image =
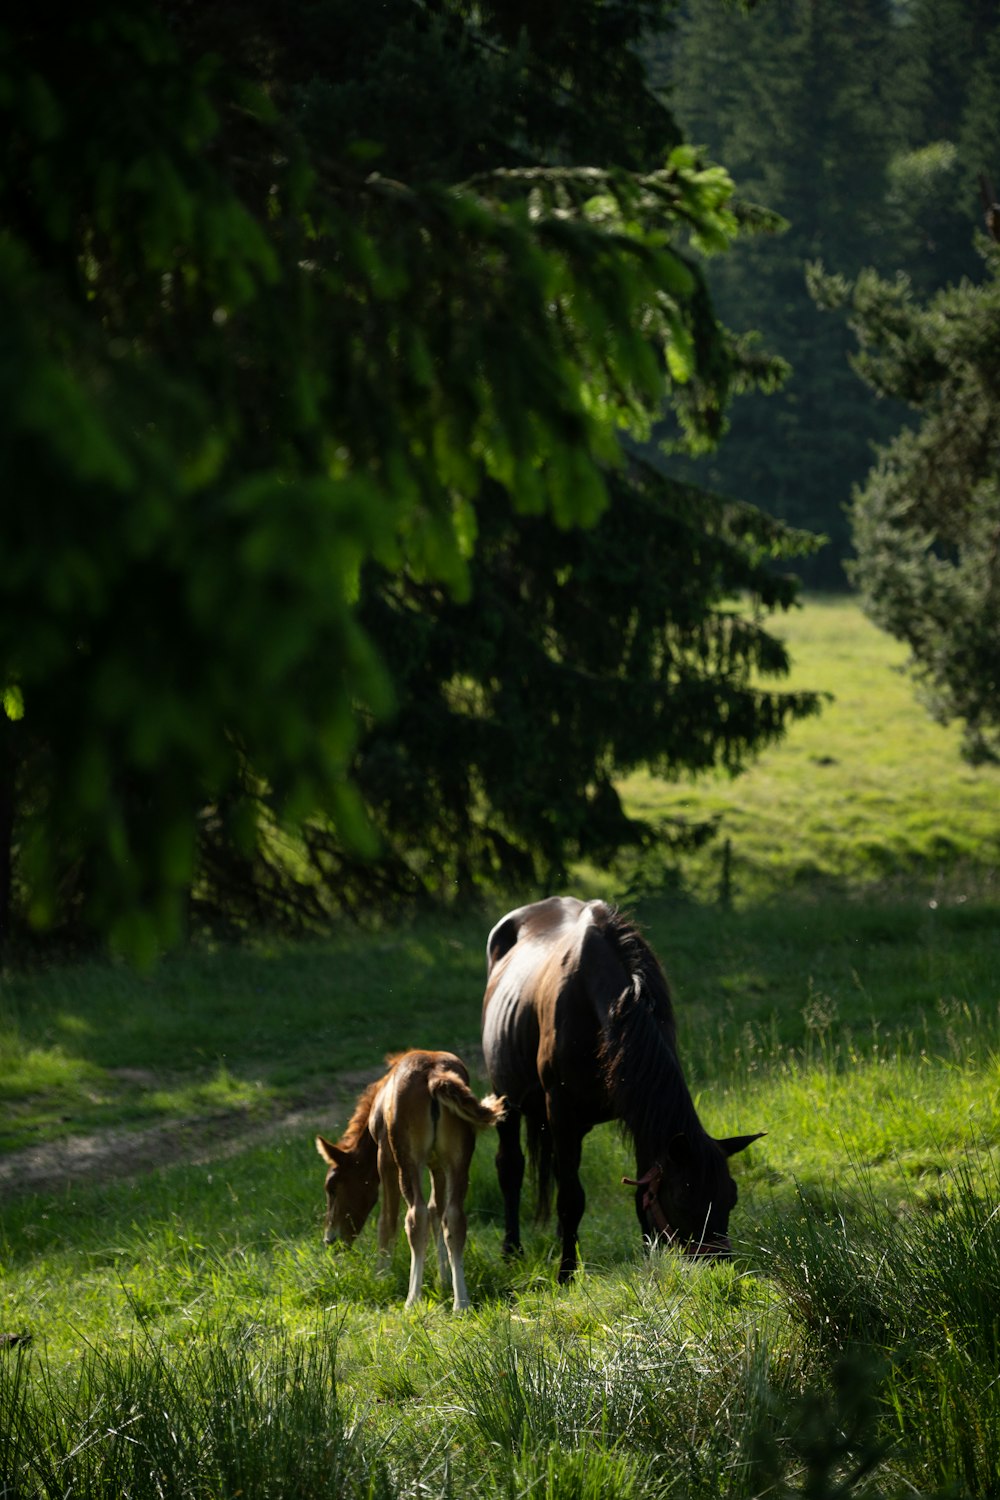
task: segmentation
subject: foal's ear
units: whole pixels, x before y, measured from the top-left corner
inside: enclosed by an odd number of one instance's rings
[[[317,1152],[329,1166],[341,1165],[346,1158],[347,1153],[343,1152],[340,1147],[327,1141],[320,1135],[316,1135],[315,1142]]]
[[[759,1132],[751,1134],[743,1135],[718,1140],[718,1144],[726,1156],[730,1157],[742,1151],[754,1141],[764,1136],[767,1132]]]

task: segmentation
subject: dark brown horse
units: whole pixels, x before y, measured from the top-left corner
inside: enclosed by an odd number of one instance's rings
[[[483,1049],[493,1089],[507,1097],[508,1113],[498,1127],[497,1169],[505,1207],[504,1253],[520,1251],[519,1203],[525,1163],[520,1141],[521,1116],[526,1120],[528,1149],[537,1168],[540,1210],[544,1213],[553,1168],[561,1245],[560,1282],[570,1278],[575,1270],[577,1233],[586,1202],[578,1171],[583,1137],[598,1123],[619,1120],[635,1146],[636,1178],[624,1179],[636,1188],[636,1210],[645,1236],[675,1243],[689,1254],[729,1255],[728,1218],[738,1196],[727,1159],[759,1137],[755,1134],[715,1141],[701,1125],[678,1060],[673,1009],[667,982],[657,959],[634,925],[604,902],[556,896],[509,912],[490,932],[487,947],[488,978],[483,1011]]]

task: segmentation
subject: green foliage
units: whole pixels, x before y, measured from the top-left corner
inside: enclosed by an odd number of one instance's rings
[[[336,0],[279,21],[265,9],[161,12],[105,0],[62,30],[57,47],[34,18],[8,21],[0,34],[0,309],[6,336],[0,367],[0,440],[10,495],[0,525],[5,567],[0,669],[6,712],[0,723],[0,919],[6,923],[12,878],[21,916],[37,927],[96,932],[139,959],[180,936],[190,912],[251,922],[329,909],[330,841],[342,866],[373,854],[373,829],[349,776],[363,730],[390,710],[401,663],[363,628],[357,607],[379,576],[386,591],[467,600],[478,536],[492,513],[551,517],[557,528],[593,523],[607,506],[626,431],[642,437],[669,400],[690,443],[713,441],[739,359],[713,316],[693,250],[725,247],[737,231],[728,176],[679,146],[670,115],[642,86],[638,32],[665,23],[665,6],[575,6],[571,28],[556,4],[515,19],[503,8],[394,4],[378,23]],[[408,87],[416,68],[436,101]],[[757,731],[748,721],[736,738],[748,749]],[[714,580],[700,607],[709,614],[720,584]]]
[[[917,426],[904,429],[884,450],[853,504],[852,521],[858,558],[853,573],[871,618],[910,646],[911,666],[928,707],[941,720],[959,719],[963,726],[963,751],[972,762],[996,758],[1000,747],[1000,613],[998,609],[1000,505],[994,436],[998,419],[997,333],[1000,328],[1000,250],[983,244],[988,279],[980,286],[967,282],[941,292],[923,307],[915,302],[905,281],[886,282],[868,271],[850,288],[826,283],[827,293],[849,295],[852,325],[858,337],[857,372],[878,392],[905,400],[918,414]]]
[[[833,271],[853,278],[862,264],[905,273],[922,296],[979,270],[969,242],[981,214],[979,175],[998,171],[995,87],[1000,15],[993,1],[919,0],[900,6],[881,0],[831,7],[781,0],[736,14],[721,0],[683,6],[676,33],[650,42],[658,79],[686,134],[728,165],[740,197],[765,203],[786,221],[780,239],[747,240],[706,273],[722,318],[740,333],[751,324],[792,371],[774,400],[753,394],[734,403],[726,442],[689,472],[697,480],[830,538],[830,547],[797,565],[813,586],[840,587],[852,537],[845,507],[870,466],[872,443],[887,441],[906,413],[894,401],[877,403],[849,378],[850,337],[841,320],[825,318],[811,300],[806,268],[819,257]]]
[[[1000,1235],[995,1207],[998,1184],[995,1165],[987,1161],[962,1166],[945,1188],[936,1213],[906,1211],[887,1223],[884,1203],[863,1192],[855,1202],[806,1202],[778,1228],[772,1250],[775,1272],[809,1325],[821,1330],[825,1345],[851,1349],[854,1360],[875,1350],[889,1352],[880,1398],[891,1414],[917,1483],[933,1492],[957,1485],[960,1493],[996,1495],[998,1459],[996,1382],[983,1374],[997,1365],[999,1329],[993,1290],[1000,1260]]]
[[[314,836],[312,853],[332,861],[341,897],[389,888],[447,898],[489,883],[504,889],[560,883],[574,858],[604,862],[622,845],[648,844],[653,828],[625,814],[615,779],[642,764],[664,777],[720,767],[732,775],[794,720],[816,710],[816,695],[760,686],[787,671],[786,654],[763,626],[763,610],[791,602],[793,585],[770,571],[790,540],[760,514],[666,482],[638,459],[611,480],[612,504],[592,530],[566,530],[544,517],[519,518],[496,492],[481,511],[469,602],[456,601],[406,578],[370,577],[360,615],[397,682],[398,709],[388,726],[375,726],[362,740],[353,772],[381,836],[383,855],[376,864],[358,868]],[[732,602],[745,591],[761,602],[752,615]]]

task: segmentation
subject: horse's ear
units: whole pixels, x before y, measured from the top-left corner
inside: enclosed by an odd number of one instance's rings
[[[754,1141],[764,1136],[767,1132],[759,1132],[750,1134],[737,1136],[719,1140],[717,1143],[728,1158],[746,1149]]]
[[[342,1163],[346,1158],[346,1154],[336,1145],[329,1142],[320,1135],[316,1135],[315,1142],[317,1152],[329,1166],[334,1166]]]

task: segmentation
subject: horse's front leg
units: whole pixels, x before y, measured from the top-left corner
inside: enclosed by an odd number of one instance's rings
[[[577,1267],[577,1235],[585,1207],[585,1195],[579,1172],[581,1159],[583,1133],[577,1125],[561,1117],[550,1095],[546,1100],[551,1131],[556,1183],[556,1203],[559,1235],[561,1242],[561,1255],[558,1279],[562,1285],[571,1279]]]
[[[502,1253],[507,1258],[521,1254],[519,1219],[519,1205],[525,1169],[525,1159],[520,1140],[521,1112],[509,1106],[505,1116],[497,1125],[498,1143],[496,1161],[497,1174],[504,1204],[504,1233]]]

